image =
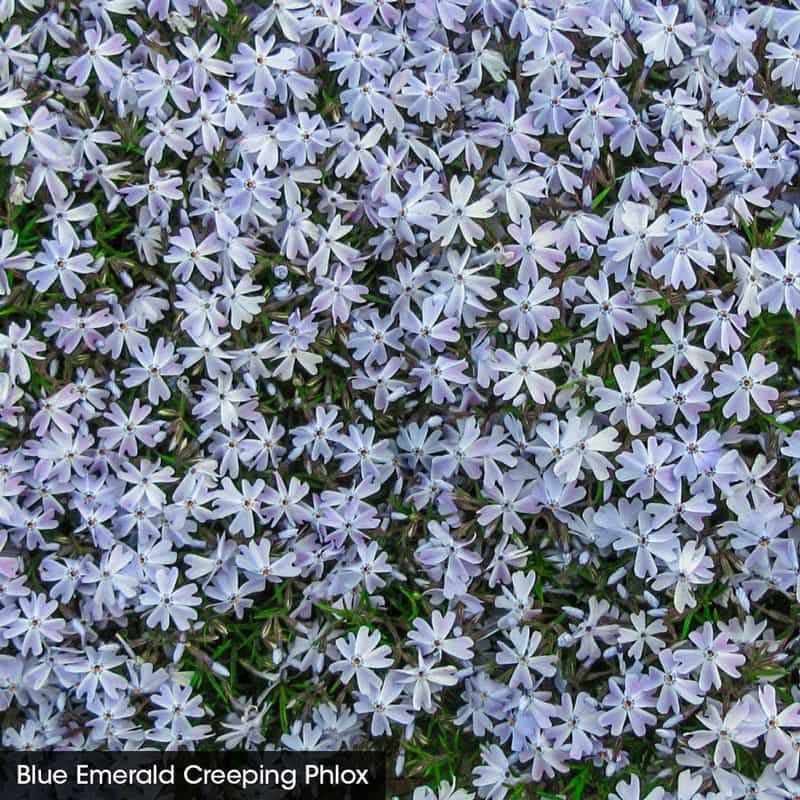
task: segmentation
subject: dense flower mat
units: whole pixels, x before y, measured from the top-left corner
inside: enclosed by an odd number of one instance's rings
[[[0,706],[3,746],[14,749],[371,748],[387,751],[396,793],[419,800],[562,798],[779,800],[800,797],[799,587],[800,245],[797,175],[800,158],[800,3],[601,0],[277,0],[255,4],[202,0],[0,0]]]

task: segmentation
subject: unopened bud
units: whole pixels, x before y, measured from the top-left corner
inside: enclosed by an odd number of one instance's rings
[[[288,299],[291,295],[292,289],[290,285],[286,283],[280,283],[274,287],[273,291],[273,295],[276,300],[281,301]]]
[[[626,576],[627,572],[627,566],[622,566],[613,572],[609,577],[607,581],[609,585],[612,585],[620,580]]]
[[[223,665],[215,661],[211,663],[211,668],[214,673],[222,677],[226,678],[230,677],[230,671]]]

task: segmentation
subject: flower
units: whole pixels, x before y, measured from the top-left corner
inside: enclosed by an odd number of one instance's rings
[[[656,488],[669,492],[675,488],[674,469],[668,464],[672,459],[672,446],[667,442],[659,443],[657,437],[651,436],[647,438],[647,448],[639,439],[632,442],[633,452],[620,454],[617,459],[621,467],[616,474],[617,478],[622,481],[632,480],[633,482],[626,492],[626,496],[640,496],[644,499],[650,499],[655,494]]]
[[[747,420],[751,412],[751,399],[762,412],[771,413],[772,405],[779,397],[778,390],[763,383],[778,372],[778,364],[768,363],[761,353],[753,354],[749,366],[740,352],[733,355],[732,365],[723,364],[719,371],[715,371],[712,376],[716,382],[714,397],[729,397],[722,409],[726,418],[735,415],[739,421]]]
[[[391,722],[402,724],[408,724],[412,718],[409,705],[403,701],[397,702],[403,691],[403,683],[396,679],[388,678],[376,687],[371,685],[366,692],[355,692],[356,701],[354,705],[354,710],[359,713],[372,715],[370,730],[372,736],[391,735]]]
[[[515,628],[505,632],[506,636],[510,639],[512,647],[500,641],[500,650],[497,655],[497,663],[503,665],[513,664],[515,668],[509,682],[511,689],[521,685],[530,690],[534,687],[531,669],[543,676],[551,676],[555,674],[555,656],[542,655],[538,656],[534,655],[542,641],[542,635],[537,631],[531,632],[529,628]]]
[[[44,642],[60,643],[64,638],[63,634],[66,624],[64,620],[53,616],[58,607],[58,602],[54,600],[48,601],[46,594],[35,594],[31,597],[18,597],[18,608],[12,606],[4,608],[0,616],[0,633],[7,641],[20,636],[20,652],[23,657],[29,653],[35,656],[40,656],[44,650]]]
[[[356,635],[350,633],[345,641],[344,637],[336,640],[336,646],[343,659],[335,662],[331,665],[331,671],[342,674],[342,680],[349,683],[355,675],[360,693],[369,694],[371,689],[380,689],[382,683],[375,670],[388,668],[393,665],[393,660],[387,657],[391,652],[391,648],[386,645],[379,645],[381,638],[380,631],[370,631],[365,627],[361,627]]]
[[[712,560],[707,556],[705,547],[690,540],[684,544],[677,557],[669,562],[669,570],[657,575],[652,586],[659,591],[671,586],[675,586],[674,595],[674,604],[677,611],[681,614],[687,606],[692,608],[696,607],[696,600],[691,586],[711,583],[713,579]]]
[[[601,411],[611,411],[610,419],[613,425],[623,420],[632,434],[638,435],[643,427],[654,428],[656,423],[655,419],[645,407],[659,405],[661,401],[658,381],[653,381],[640,388],[636,389],[640,373],[640,366],[636,361],[627,368],[621,364],[614,367],[613,374],[620,389],[614,390],[602,387],[595,390],[599,400],[596,407]]]
[[[758,296],[759,303],[766,306],[773,313],[784,307],[794,316],[800,311],[800,246],[790,242],[785,255],[785,264],[781,264],[774,251],[756,248],[752,251],[751,262],[755,269],[772,277],[776,280],[760,292]]]
[[[627,722],[637,736],[644,736],[648,725],[653,726],[657,717],[645,709],[655,706],[655,699],[652,694],[652,684],[649,679],[629,674],[625,676],[624,685],[620,686],[617,682],[609,681],[609,692],[602,702],[609,710],[602,713],[598,719],[599,724],[609,727],[614,735],[621,734]]]
[[[36,288],[40,292],[46,291],[58,279],[66,296],[71,299],[75,298],[77,293],[85,290],[87,284],[77,275],[82,274],[88,274],[95,271],[94,260],[90,254],[85,253],[72,256],[72,241],[67,242],[53,241],[42,242],[43,252],[37,255],[36,263],[42,265],[34,267],[27,272],[27,278]]]
[[[723,718],[719,704],[709,703],[706,709],[706,716],[698,715],[698,719],[708,730],[699,730],[692,733],[689,738],[689,746],[695,749],[714,744],[713,762],[718,766],[732,765],[735,761],[734,743],[747,747],[752,747],[755,743],[755,739],[745,726],[749,711],[748,705],[739,701],[733,705]]]
[[[689,634],[689,640],[694,644],[696,649],[684,649],[676,651],[675,655],[681,665],[689,669],[700,669],[699,686],[702,692],[707,693],[712,687],[720,688],[722,684],[720,670],[731,677],[738,678],[740,674],[737,668],[746,662],[746,657],[737,652],[737,647],[730,642],[728,635],[721,633],[715,636],[712,624],[705,621],[701,630]]]
[[[449,244],[453,239],[458,230],[468,245],[475,246],[475,239],[481,239],[484,235],[483,229],[473,219],[487,219],[491,214],[493,204],[490,199],[486,199],[470,202],[475,186],[474,179],[468,176],[459,182],[456,178],[450,181],[450,200],[442,200],[437,215],[445,217],[436,226],[432,232],[432,238],[436,240],[441,239],[443,246]]]
[[[692,48],[695,44],[695,25],[691,22],[677,23],[679,9],[678,5],[665,7],[660,4],[649,8],[655,16],[656,20],[644,19],[641,24],[642,45],[646,53],[652,54],[657,61],[665,61],[667,65],[680,63],[684,56],[680,42]]]
[[[178,630],[189,630],[191,623],[199,617],[195,608],[201,604],[201,598],[196,596],[196,586],[190,582],[176,589],[179,573],[177,568],[157,570],[155,577],[155,585],[150,584],[144,585],[140,601],[143,607],[154,609],[147,614],[146,622],[149,627],[161,627],[164,631],[173,623]]]
[[[109,88],[113,87],[122,75],[120,69],[109,57],[118,55],[126,50],[128,46],[123,35],[116,33],[104,40],[99,26],[92,29],[87,29],[84,34],[85,46],[85,53],[72,62],[67,69],[65,75],[67,80],[74,81],[77,86],[85,84],[91,72],[94,71],[102,85]]]
[[[608,796],[613,800],[662,800],[665,793],[663,787],[656,787],[649,792],[644,798],[641,798],[641,784],[638,776],[632,775],[628,783],[621,781],[616,784],[615,791]]]
[[[432,712],[434,708],[432,697],[434,692],[441,691],[440,687],[453,686],[458,683],[455,668],[451,666],[437,667],[433,666],[435,659],[424,659],[422,655],[418,650],[418,667],[411,666],[403,670],[404,677],[400,678],[401,682],[412,685],[412,709]]]
[[[431,623],[417,617],[413,622],[414,630],[409,633],[408,638],[419,650],[424,656],[434,652],[440,655],[445,654],[457,659],[469,659],[473,656],[471,650],[473,643],[471,638],[459,635],[449,638],[453,630],[456,617],[451,611],[443,615],[438,611],[434,610],[431,619]]]
[[[660,619],[656,619],[648,623],[644,611],[631,615],[632,629],[621,629],[619,633],[619,643],[624,644],[632,644],[628,651],[628,656],[641,661],[645,646],[652,652],[656,654],[665,646],[663,641],[657,635],[666,633],[668,629]]]
[[[515,399],[524,384],[534,403],[543,403],[550,399],[557,388],[552,381],[540,375],[541,371],[556,367],[563,361],[552,342],[541,345],[535,343],[529,348],[520,343],[516,343],[513,356],[505,351],[501,350],[496,351],[494,367],[498,372],[510,374],[495,384],[494,393],[506,400]]]

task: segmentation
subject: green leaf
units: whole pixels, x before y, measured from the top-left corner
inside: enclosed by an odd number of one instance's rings
[[[610,184],[600,191],[597,195],[592,201],[592,209],[598,209],[613,187],[613,183]]]

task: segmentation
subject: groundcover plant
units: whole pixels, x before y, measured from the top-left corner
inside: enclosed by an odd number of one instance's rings
[[[3,747],[14,749],[375,749],[387,753],[392,793],[416,800],[559,798],[780,800],[800,797],[799,570],[800,512],[800,214],[796,184],[800,154],[800,2],[605,0],[89,0],[0,0],[0,707]]]

